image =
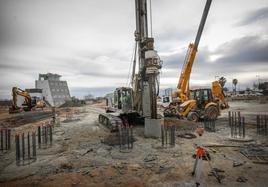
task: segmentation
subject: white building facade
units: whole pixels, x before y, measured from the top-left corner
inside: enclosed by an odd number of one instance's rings
[[[65,103],[66,100],[71,100],[69,89],[67,83],[67,81],[64,81],[60,80],[61,75],[49,73],[45,74],[39,74],[39,79],[35,81],[35,87],[39,89],[42,89],[42,94],[45,100],[52,106],[58,107],[59,106]]]

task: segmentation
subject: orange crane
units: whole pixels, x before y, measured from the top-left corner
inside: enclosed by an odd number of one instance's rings
[[[200,40],[206,20],[210,7],[212,0],[207,0],[203,13],[196,37],[194,43],[190,43],[185,59],[184,63],[179,79],[177,86],[178,90],[172,94],[172,101],[166,109],[165,108],[164,115],[167,116],[171,116],[176,115],[180,117],[186,117],[190,120],[197,121],[202,118],[216,119],[220,113],[220,109],[227,108],[228,104],[226,100],[224,95],[223,90],[217,80],[212,83],[212,88],[204,88],[190,89],[189,86],[190,77],[192,69],[194,63]]]

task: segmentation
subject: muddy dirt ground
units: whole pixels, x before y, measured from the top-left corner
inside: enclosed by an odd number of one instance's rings
[[[207,148],[210,154],[212,167],[224,170],[222,184],[218,183],[215,177],[208,175],[210,171],[210,167],[207,161],[202,161],[202,186],[256,186],[261,187],[267,186],[268,180],[268,164],[256,164],[240,153],[240,149],[247,145],[260,146],[265,150],[268,145],[268,135],[256,135],[256,114],[268,114],[268,104],[261,104],[256,101],[245,102],[241,101],[230,103],[231,108],[228,110],[239,111],[246,117],[246,133],[247,139],[252,139],[252,141],[246,142],[239,142],[230,140],[230,129],[228,126],[227,110],[222,112],[221,116],[216,123],[216,132],[205,132],[203,136],[192,139],[188,139],[176,137],[176,143],[175,147],[162,148],[160,139],[143,138],[143,127],[139,126],[134,128],[134,148],[128,152],[120,152],[118,145],[111,145],[107,144],[111,137],[110,131],[97,122],[99,113],[103,112],[103,108],[96,106],[88,106],[76,108],[71,120],[66,120],[66,113],[62,112],[60,116],[61,121],[60,125],[54,127],[53,138],[53,144],[45,149],[37,149],[37,160],[29,165],[21,166],[17,166],[15,160],[14,133],[18,131],[26,131],[37,126],[40,121],[27,123],[20,126],[13,126],[12,131],[12,144],[11,151],[4,153],[0,151],[0,186],[39,186],[43,187],[58,186],[102,186],[147,186],[151,187],[160,186],[195,186],[195,182],[194,178],[191,174],[194,162],[193,155],[196,151],[196,144],[210,145],[212,144],[234,146],[232,147],[213,147]],[[194,132],[195,125],[186,121],[180,121],[176,133],[177,135],[187,132]],[[247,182],[236,182],[239,176],[246,178]],[[235,161],[243,164],[237,167],[233,167]]]

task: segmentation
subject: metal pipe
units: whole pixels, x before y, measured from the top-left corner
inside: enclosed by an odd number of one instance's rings
[[[233,117],[233,113],[232,111],[231,120],[230,118],[231,124],[231,137],[234,137],[233,122],[234,120]]]
[[[1,134],[0,132],[1,136],[1,150],[3,150],[3,129],[0,129]]]
[[[8,129],[5,129],[5,146],[6,144],[5,149],[8,150]]]
[[[30,151],[31,153],[30,149],[31,145],[30,147],[30,135],[28,131],[27,138],[27,143],[28,153],[28,157],[29,161],[31,157],[30,155]]]
[[[38,145],[40,149],[41,147],[41,128],[42,127],[38,126]]]
[[[36,159],[36,135],[35,131],[33,132],[32,133],[32,144],[33,152],[32,150],[33,156],[33,158]]]
[[[240,112],[239,110],[237,114],[238,120],[238,125],[237,123],[238,127],[238,133],[240,138],[241,136],[241,119]]]
[[[229,125],[231,128],[231,111],[228,111],[228,117]]]
[[[243,131],[243,138],[245,138],[245,117],[242,117]]]
[[[10,151],[11,147],[11,129],[8,129],[8,148]]]
[[[52,133],[53,135],[52,131],[52,127],[53,126],[49,125],[49,129],[50,139],[50,145],[52,145],[53,136]]]
[[[19,138],[18,134],[15,134],[15,140],[16,154],[16,161],[18,162],[20,156],[19,153],[19,149],[20,151],[19,146]]]
[[[168,126],[165,126],[165,143],[167,146],[168,140],[168,131],[167,133],[168,129]]]
[[[122,126],[120,125],[118,126],[119,130],[118,128],[119,132],[119,139],[120,149],[122,149]]]
[[[234,119],[235,125],[234,123],[234,128],[235,134],[234,132],[236,138],[237,136],[237,113],[235,111],[234,115],[235,114]]]
[[[23,132],[21,137],[22,139],[22,157],[24,161],[25,159],[25,143],[24,134]]]
[[[130,128],[131,140],[131,149],[133,149],[133,140],[134,142],[133,137],[133,126],[131,124]]]
[[[268,115],[265,115],[265,133],[267,134],[268,131],[267,130],[268,128],[267,127]]]
[[[44,126],[45,139],[45,143],[47,146],[47,126]]]
[[[161,137],[162,143],[162,147],[164,147],[164,125],[161,125]]]
[[[257,120],[256,118],[257,124],[257,134],[260,134],[260,117],[261,116],[257,115]]]

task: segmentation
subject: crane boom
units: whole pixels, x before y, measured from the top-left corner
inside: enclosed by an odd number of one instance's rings
[[[178,97],[183,101],[187,100],[189,92],[189,84],[190,76],[192,69],[193,64],[195,59],[198,48],[198,47],[200,40],[204,27],[207,17],[210,7],[212,0],[207,0],[199,26],[197,34],[194,43],[190,43],[185,59],[184,64],[182,69],[177,87],[179,90],[180,91],[176,93],[174,97]]]
[[[203,13],[199,26],[197,34],[195,40],[194,44],[196,47],[197,49],[199,44],[199,43],[203,30],[207,17],[210,7],[212,0],[207,0]]]

